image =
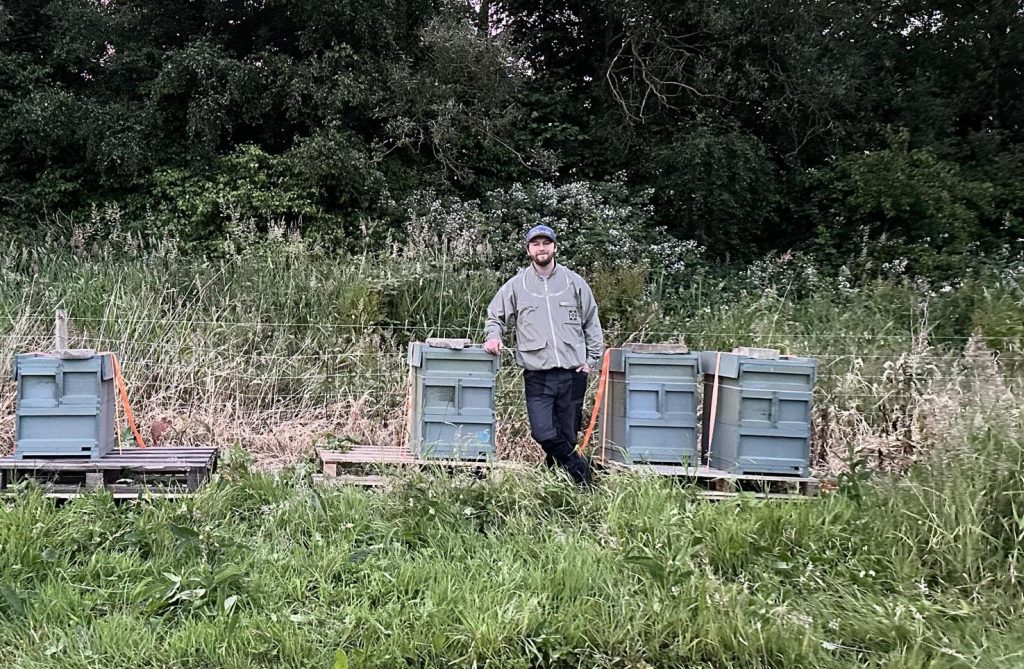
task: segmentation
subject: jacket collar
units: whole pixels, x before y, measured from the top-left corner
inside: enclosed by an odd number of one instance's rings
[[[558,275],[559,265],[556,260],[552,260],[553,264],[552,272],[546,277],[540,275],[532,261],[529,265],[528,268],[537,279],[551,279]]]

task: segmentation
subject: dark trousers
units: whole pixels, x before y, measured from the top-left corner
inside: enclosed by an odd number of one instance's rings
[[[544,449],[547,464],[552,467],[555,463],[564,468],[577,483],[590,483],[593,477],[588,460],[576,451],[577,436],[582,423],[582,411],[587,382],[587,375],[570,369],[552,369],[536,371],[524,370],[525,395],[532,436]]]

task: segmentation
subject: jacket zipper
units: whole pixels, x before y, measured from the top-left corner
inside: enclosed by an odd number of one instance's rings
[[[558,345],[558,339],[556,335],[553,320],[547,279],[542,279],[544,289],[547,312],[552,338],[553,349],[555,354],[556,364],[560,369],[562,367],[557,349]]]

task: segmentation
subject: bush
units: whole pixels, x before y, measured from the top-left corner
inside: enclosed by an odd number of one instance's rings
[[[808,172],[806,185],[817,203],[817,216],[829,222],[819,225],[816,246],[820,256],[844,263],[860,255],[879,266],[906,257],[910,272],[940,278],[956,277],[965,267],[963,254],[972,250],[981,235],[982,225],[992,214],[993,187],[990,183],[971,179],[957,164],[943,160],[929,148],[909,149],[909,133],[904,131],[889,135],[889,148],[845,155],[827,170]]]
[[[319,217],[321,213],[315,188],[295,178],[282,159],[268,154],[256,146],[243,145],[230,155],[219,159],[209,174],[177,168],[159,170],[155,176],[155,194],[157,198],[155,220],[161,229],[149,232],[175,231],[188,239],[222,239],[232,230],[244,224],[264,228],[271,221],[299,222],[303,217]]]

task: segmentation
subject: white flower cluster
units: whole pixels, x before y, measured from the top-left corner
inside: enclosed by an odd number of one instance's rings
[[[909,261],[906,257],[898,257],[882,264],[882,268],[885,273],[892,276],[901,276],[905,274]]]
[[[400,255],[408,259],[429,264],[444,264],[450,266],[465,264],[486,266],[493,261],[493,250],[488,238],[484,215],[476,201],[443,201],[430,191],[422,191],[416,193],[404,202],[407,217],[404,244],[398,251]]]
[[[548,225],[557,231],[559,246],[559,258],[582,271],[595,266],[614,267],[644,266],[675,277],[696,272],[703,266],[704,249],[695,242],[674,239],[664,229],[651,226],[654,213],[649,189],[631,194],[620,179],[606,183],[576,182],[560,185],[549,183],[516,183],[505,189],[490,192],[480,201],[445,200],[428,191],[416,193],[402,203],[405,213],[405,241],[400,253],[410,259],[436,261],[443,257],[447,262],[512,271],[524,262],[524,233],[535,225]]]
[[[755,292],[760,291],[766,294],[783,296],[808,293],[822,288],[822,279],[817,264],[813,258],[803,253],[788,251],[780,255],[771,254],[764,258],[750,263],[747,268],[746,277]],[[846,281],[849,282],[849,272]]]

